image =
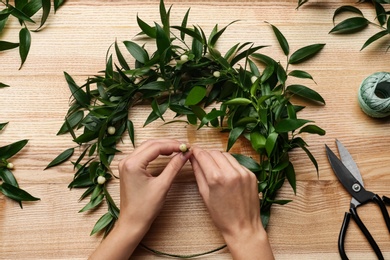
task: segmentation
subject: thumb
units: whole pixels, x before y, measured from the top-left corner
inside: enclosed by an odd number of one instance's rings
[[[180,171],[185,164],[189,159],[191,155],[191,151],[189,151],[185,153],[179,153],[174,156],[173,157],[169,162],[158,178],[160,178],[169,186],[171,185],[173,181],[176,176]]]

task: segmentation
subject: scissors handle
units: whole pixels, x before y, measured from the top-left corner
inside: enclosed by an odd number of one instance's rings
[[[355,207],[351,207],[353,208],[350,208],[350,212],[353,218],[358,226],[365,236],[366,238],[369,242],[372,248],[377,256],[379,260],[384,260],[384,258],[379,247],[370,233],[364,224],[361,220],[357,212],[357,210]]]
[[[384,200],[383,201],[377,194],[373,197],[373,201],[379,206],[386,224],[388,230],[390,233],[390,217],[388,211],[387,211],[385,203],[388,203],[385,200],[388,199],[390,199],[384,196],[383,197]]]
[[[348,260],[348,258],[345,252],[345,247],[344,249],[346,231],[348,227],[350,221],[351,215],[349,212],[345,212],[344,218],[339,235],[338,242],[338,247],[340,256],[342,260]]]
[[[383,196],[382,199],[386,205],[387,204],[390,205],[390,198],[385,196]]]

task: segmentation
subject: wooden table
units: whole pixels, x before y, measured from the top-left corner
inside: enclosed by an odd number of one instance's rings
[[[350,198],[333,173],[326,158],[324,143],[335,149],[335,137],[343,142],[352,154],[362,172],[367,188],[382,195],[390,195],[390,127],[388,119],[372,119],[362,112],[357,101],[357,91],[362,80],[373,72],[390,70],[385,44],[375,44],[360,53],[361,45],[378,29],[371,27],[361,33],[350,35],[329,35],[334,10],[343,4],[355,5],[355,1],[315,0],[296,11],[297,0],[235,1],[231,0],[209,1],[171,1],[166,5],[174,4],[171,15],[173,23],[179,24],[187,8],[191,7],[190,24],[198,24],[208,33],[216,23],[223,26],[234,20],[241,20],[229,28],[221,39],[219,47],[223,52],[236,43],[250,41],[263,45],[271,45],[263,51],[283,63],[285,60],[270,27],[264,21],[271,23],[279,28],[289,41],[292,51],[313,43],[327,43],[320,55],[298,68],[310,71],[318,85],[307,83],[324,97],[327,103],[324,107],[310,105],[300,114],[301,118],[314,119],[318,125],[327,130],[326,136],[304,136],[319,164],[319,178],[310,161],[302,151],[291,152],[297,175],[297,194],[286,184],[279,193],[280,199],[294,199],[289,205],[273,207],[268,232],[276,259],[338,259],[337,238],[344,213],[348,208]],[[131,40],[139,31],[136,22],[136,14],[148,22],[159,21],[158,0],[110,1],[86,1],[76,0],[67,2],[56,14],[52,14],[41,32],[32,34],[32,44],[29,56],[22,69],[18,70],[20,62],[17,50],[0,53],[0,81],[12,87],[0,89],[0,121],[10,123],[1,134],[0,146],[23,139],[29,139],[28,145],[13,160],[15,167],[14,173],[23,189],[42,199],[38,202],[25,203],[23,209],[0,194],[0,259],[85,259],[101,241],[101,236],[88,236],[94,224],[106,210],[105,206],[92,213],[77,213],[86,202],[77,203],[82,190],[69,190],[67,186],[75,173],[69,162],[55,168],[42,170],[57,154],[74,145],[70,136],[56,136],[67,110],[70,94],[62,72],[67,71],[81,85],[88,77],[104,69],[107,48],[115,41]],[[172,253],[189,254],[210,250],[225,243],[212,223],[198,193],[191,167],[187,165],[174,184],[162,213],[144,239],[144,243],[156,249]],[[150,138],[172,137],[208,148],[225,150],[227,137],[216,129],[208,128],[199,130],[179,124],[163,126],[160,121],[142,128],[150,108],[140,106],[131,112],[136,129],[136,145]],[[378,209],[368,204],[360,213],[384,253],[385,258],[390,258],[390,238]],[[377,259],[353,221],[348,232],[346,248],[351,259]],[[19,24],[14,20],[0,40],[17,41]],[[112,166],[116,172],[118,161],[132,151],[130,141],[126,139],[121,146],[122,154],[118,154]],[[141,249],[137,249],[132,259],[161,259]],[[243,142],[238,142],[232,151],[251,154],[251,148]],[[231,259],[229,252],[225,249],[204,259]],[[119,202],[118,181],[114,181],[108,186],[115,200]],[[369,5],[360,5],[366,16],[373,21],[374,11]],[[156,162],[162,166],[167,160],[163,158]]]

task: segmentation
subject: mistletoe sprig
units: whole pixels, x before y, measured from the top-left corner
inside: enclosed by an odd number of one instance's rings
[[[390,33],[390,12],[386,11],[383,4],[390,4],[390,0],[365,0],[361,1],[357,1],[360,3],[365,2],[370,2],[373,6],[375,10],[376,15],[374,23],[372,22],[365,17],[362,11],[358,8],[353,6],[347,5],[342,6],[336,9],[333,16],[333,23],[335,23],[336,17],[343,13],[350,13],[356,15],[342,21],[337,24],[331,29],[329,33],[336,34],[349,34],[359,32],[365,29],[370,25],[377,27],[379,31],[367,39],[361,48],[361,50],[365,49],[366,47],[384,37],[389,37]],[[308,1],[306,0],[299,0],[298,7],[302,5]],[[390,48],[390,44],[389,43],[387,50]]]
[[[110,165],[118,151],[117,143],[127,135],[134,146],[135,130],[128,112],[140,102],[150,104],[151,112],[145,120],[144,127],[156,120],[162,120],[166,124],[180,122],[196,125],[199,129],[206,126],[219,128],[222,133],[229,132],[227,147],[228,152],[239,138],[247,138],[259,157],[254,159],[243,154],[235,154],[236,159],[257,175],[259,183],[258,187],[261,194],[261,214],[264,227],[269,221],[271,204],[286,204],[289,200],[276,200],[277,192],[287,178],[295,193],[296,189],[295,172],[288,153],[295,148],[301,148],[306,152],[318,172],[318,165],[302,137],[303,133],[324,135],[325,131],[314,124],[312,120],[298,118],[297,113],[305,107],[292,104],[292,97],[304,98],[315,104],[324,105],[325,101],[318,92],[304,85],[287,83],[291,77],[303,80],[314,80],[308,72],[289,68],[307,60],[315,55],[323,48],[325,44],[314,44],[300,48],[291,54],[289,44],[277,27],[270,25],[287,59],[287,64],[283,65],[270,57],[259,52],[264,46],[258,46],[251,42],[237,43],[222,55],[216,44],[225,31],[232,23],[222,28],[216,24],[208,37],[200,26],[188,26],[189,9],[185,14],[180,25],[171,25],[170,18],[171,7],[167,10],[162,0],[159,7],[161,22],[150,25],[137,16],[137,22],[141,30],[140,35],[149,39],[143,45],[133,41],[124,41],[122,45],[115,41],[108,51],[105,70],[97,76],[89,77],[84,85],[79,86],[66,71],[65,77],[72,95],[72,100],[64,123],[57,134],[69,133],[82,152],[73,164],[77,170],[68,188],[83,188],[87,189],[79,200],[89,197],[89,201],[80,211],[93,210],[106,201],[109,210],[96,223],[91,234],[104,230],[105,234],[109,232],[119,215],[119,210],[106,188],[113,176]],[[76,149],[72,147],[59,154],[47,167],[55,166],[70,159]],[[132,66],[124,57],[120,48],[125,48],[135,61]],[[165,114],[169,109],[177,114],[173,119],[166,121]],[[155,50],[152,54],[145,49],[146,44],[153,44]]]
[[[0,185],[0,192],[11,199],[17,201],[22,208],[22,201],[35,201],[40,199],[31,195],[27,192],[20,188],[16,179],[14,175],[11,171],[14,167],[13,163],[8,160],[19,152],[23,147],[27,144],[28,140],[21,140],[5,146],[0,147],[0,182],[2,182]],[[8,123],[0,123],[0,131],[2,131]]]
[[[51,9],[51,0],[15,0],[14,5],[10,4],[8,0],[5,1],[0,1],[0,2],[5,8],[0,11],[0,37],[5,30],[7,23],[11,17],[18,19],[20,26],[22,27],[19,32],[19,42],[0,41],[0,51],[4,51],[16,48],[19,48],[19,53],[21,60],[20,70],[27,58],[30,49],[31,43],[31,32],[36,32],[40,31],[43,27],[46,21],[49,16]],[[32,18],[38,11],[42,10],[42,15],[39,26],[34,29],[28,29],[30,24],[36,25],[36,21]],[[54,10],[57,11],[59,7],[63,4],[65,0],[54,0]]]

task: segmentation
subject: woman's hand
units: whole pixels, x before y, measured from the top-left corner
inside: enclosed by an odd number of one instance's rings
[[[161,140],[152,140],[144,142],[127,157],[119,163],[120,191],[120,215],[118,220],[113,229],[105,240],[104,240],[89,259],[128,259],[143,237],[149,229],[152,223],[162,208],[169,189],[175,177],[189,158],[191,153],[190,152],[184,153],[180,152],[180,142],[172,139],[165,139]],[[157,176],[152,176],[147,169],[148,165],[160,155],[170,155],[174,153],[179,153],[172,157],[162,172]]]
[[[255,175],[237,162],[235,158],[228,153],[216,151],[207,151],[196,147],[192,149],[193,156],[190,158],[193,167],[199,190],[214,223],[223,236],[234,259],[273,259],[272,251],[268,241],[267,235],[262,225],[260,218],[260,204],[257,185],[257,180]]]

